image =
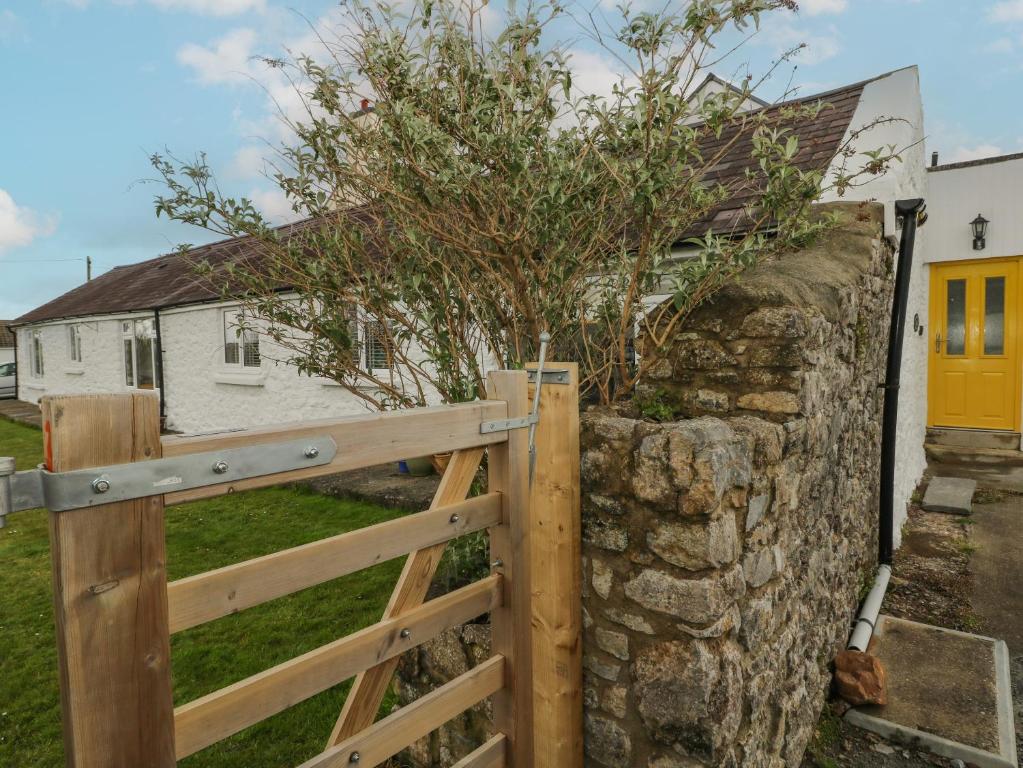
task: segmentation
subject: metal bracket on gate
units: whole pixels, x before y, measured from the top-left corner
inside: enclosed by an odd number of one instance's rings
[[[526,428],[538,423],[538,417],[531,415],[521,417],[483,422],[480,425],[480,434],[490,434],[503,431]]]
[[[9,487],[10,512],[42,507],[57,512],[199,488],[328,464],[337,455],[337,445],[329,435],[300,440],[256,445],[95,468],[54,473],[41,469],[20,472],[0,477],[0,494],[6,496]]]

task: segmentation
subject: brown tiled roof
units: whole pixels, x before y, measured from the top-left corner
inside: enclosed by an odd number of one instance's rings
[[[177,252],[135,264],[117,267],[23,315],[12,322],[19,325],[57,319],[165,308],[219,300],[222,295],[196,274],[195,265],[199,262],[208,262],[212,268],[223,268],[230,264],[258,258],[258,242],[252,238],[244,237],[225,240],[191,249],[185,253]],[[308,219],[277,229],[285,238],[289,233],[314,224],[316,220]]]
[[[14,347],[16,343],[16,339],[14,334],[9,327],[11,322],[7,320],[0,320],[0,348],[7,348]]]
[[[748,114],[762,115],[779,127],[788,129],[786,136],[797,136],[800,148],[793,163],[802,171],[826,170],[839,151],[860,100],[864,88],[870,81],[864,81],[825,93],[770,106]],[[696,222],[680,239],[703,236],[709,229],[718,234],[742,231],[746,206],[758,197],[758,187],[747,181],[747,170],[757,170],[757,160],[752,156],[754,124],[748,121],[725,129],[718,138],[711,137],[700,144],[704,160],[710,160],[718,152],[727,147],[719,162],[702,177],[708,184],[719,183],[733,191],[729,199]],[[815,120],[804,119],[794,121],[783,116],[786,108],[812,105],[822,101],[826,105]]]
[[[175,253],[132,265],[116,268],[18,318],[13,323],[17,325],[56,319],[162,308],[219,300],[220,294],[195,275],[193,264],[198,261],[206,261],[216,268],[234,262],[259,259],[258,242],[250,238],[237,238],[194,248],[185,254]],[[800,149],[794,164],[803,170],[826,169],[834,158],[848,129],[864,88],[869,80],[829,92],[770,106],[758,111],[777,121],[799,139]],[[723,205],[709,213],[678,239],[700,236],[710,229],[717,233],[737,232],[742,230],[745,206],[756,198],[757,190],[746,182],[746,170],[756,168],[756,161],[752,156],[752,127],[748,124],[723,131],[719,138],[711,138],[702,144],[704,158],[710,158],[740,132],[739,138],[705,177],[707,182],[724,184],[733,190],[733,196]],[[815,103],[820,100],[829,104],[815,120],[786,121],[780,116],[784,107]],[[317,222],[310,219],[280,228],[283,234],[313,225]]]

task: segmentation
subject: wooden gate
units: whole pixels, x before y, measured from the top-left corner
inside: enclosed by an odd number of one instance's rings
[[[50,397],[42,401],[47,468],[54,473],[277,443],[332,437],[338,452],[328,464],[49,513],[65,750],[73,768],[162,768],[354,676],[355,681],[324,752],[302,764],[302,768],[376,766],[478,702],[492,696],[496,735],[456,766],[573,768],[582,764],[578,389],[576,365],[554,364],[563,373],[544,379],[533,481],[531,485],[526,428],[494,429],[493,423],[529,415],[527,371],[498,371],[489,376],[487,401],[198,436],[160,438],[156,398],[144,394]],[[166,583],[163,506],[446,451],[455,451],[428,511]],[[405,554],[405,566],[381,622],[177,708],[172,705],[169,635]],[[492,626],[492,658],[378,722],[373,722],[400,655],[445,631],[489,612]],[[448,540],[482,529],[489,530],[492,566],[489,577],[429,601],[425,597]],[[484,451],[488,452],[488,493],[466,499]]]

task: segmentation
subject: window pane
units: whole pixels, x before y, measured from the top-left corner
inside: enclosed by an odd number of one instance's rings
[[[966,321],[966,279],[961,279],[947,281],[947,332],[946,355],[965,355]]]
[[[365,341],[366,351],[366,364],[368,369],[385,369],[390,367],[388,351],[388,338],[384,326],[379,322],[370,322],[365,325],[366,335]]]
[[[1004,311],[1005,289],[1005,276],[986,278],[985,285],[984,355],[1004,355]]]
[[[247,330],[243,332],[243,365],[249,367],[259,367],[261,363],[258,334],[253,331]]]
[[[138,336],[136,340],[137,387],[141,389],[154,389],[155,385],[154,354],[154,344],[152,339],[147,336]]]
[[[123,339],[124,355],[125,377],[125,384],[130,387],[134,386],[133,350],[132,340],[128,338]]]

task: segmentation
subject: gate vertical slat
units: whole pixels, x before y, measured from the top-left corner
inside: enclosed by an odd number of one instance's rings
[[[49,514],[55,611],[66,764],[72,768],[169,768],[175,765],[173,708],[170,677],[163,497],[157,496]],[[56,472],[158,458],[161,454],[157,397],[149,394],[44,397],[42,408],[49,470]]]
[[[507,765],[511,768],[531,768],[534,762],[533,747],[534,724],[533,720],[530,543],[531,520],[529,494],[528,429],[513,429],[508,432],[508,441],[488,448],[489,490],[503,493],[502,524],[491,529],[490,548],[495,570],[504,574],[504,604],[491,613],[492,651],[506,658],[506,686],[493,697],[495,728],[507,737]],[[524,370],[514,371],[493,371],[488,375],[488,399],[505,401],[508,405],[507,419],[525,417],[529,411],[527,374]]]

